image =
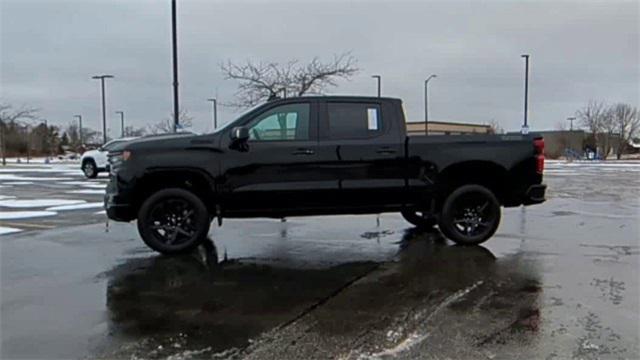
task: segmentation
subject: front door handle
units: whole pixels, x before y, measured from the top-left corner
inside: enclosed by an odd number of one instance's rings
[[[397,151],[395,149],[388,147],[381,147],[376,150],[376,153],[381,154],[395,154]]]
[[[292,152],[292,155],[314,155],[315,153],[312,149],[304,148],[299,148]]]

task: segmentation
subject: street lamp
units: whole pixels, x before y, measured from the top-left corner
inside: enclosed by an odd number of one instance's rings
[[[372,75],[372,78],[376,78],[377,80],[377,96],[380,97],[381,97],[381,75]]]
[[[568,116],[567,121],[570,121],[570,131],[573,131],[573,121],[577,120],[576,119],[576,117],[569,117]]]
[[[124,112],[122,111],[116,111],[115,113],[120,115],[121,125],[121,137],[125,137],[125,127],[124,116]]]
[[[432,74],[425,80],[424,85],[424,92],[425,112],[425,135],[428,135],[428,84],[430,80],[437,77],[437,75],[436,74]]]
[[[525,86],[524,97],[524,123],[522,127],[522,134],[527,134],[529,129],[528,122],[528,89],[529,67],[529,62],[530,54],[524,54],[520,56],[525,59],[525,81],[524,88]]]
[[[103,132],[103,144],[107,142],[106,116],[105,94],[105,79],[111,78],[115,78],[114,77],[113,75],[97,75],[92,77],[92,79],[100,79],[101,81],[102,102]]]
[[[207,99],[207,101],[212,102],[212,112],[213,128],[214,132],[217,128],[217,99],[215,98],[211,98]]]
[[[78,119],[79,123],[79,138],[80,146],[84,145],[83,144],[83,140],[82,123],[82,116],[80,115],[74,115],[74,117]]]
[[[173,64],[173,86],[174,108],[174,124],[173,128],[174,132],[177,132],[179,125],[179,106],[178,83],[178,61],[177,38],[177,9],[176,0],[172,0],[172,42]]]

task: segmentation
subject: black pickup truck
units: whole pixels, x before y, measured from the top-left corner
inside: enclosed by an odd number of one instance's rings
[[[290,98],[271,101],[254,109],[212,134],[139,139],[110,154],[111,175],[105,198],[105,208],[110,219],[121,221],[136,220],[142,240],[154,250],[167,254],[189,251],[206,238],[211,222],[215,219],[247,217],[270,217],[277,218],[307,215],[399,212],[414,226],[431,227],[437,225],[445,236],[459,244],[478,244],[492,236],[499,225],[502,206],[508,207],[543,203],[546,187],[542,182],[544,162],[544,140],[535,134],[422,136],[407,136],[401,100],[392,98],[327,96]]]

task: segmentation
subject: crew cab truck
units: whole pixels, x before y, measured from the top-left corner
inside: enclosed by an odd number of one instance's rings
[[[190,251],[206,238],[211,223],[215,218],[221,224],[223,218],[271,217],[276,218],[308,215],[400,212],[409,223],[421,227],[437,226],[445,236],[459,244],[479,244],[492,236],[499,225],[502,207],[537,204],[544,201],[546,186],[542,184],[544,163],[544,140],[535,134],[422,136],[407,136],[402,104],[397,98],[326,96],[322,97],[302,97],[274,100],[255,108],[223,128],[211,134],[142,139],[134,140],[110,155],[111,174],[105,197],[105,208],[110,219],[121,221],[136,220],[140,235],[147,245],[158,252],[169,254]]]

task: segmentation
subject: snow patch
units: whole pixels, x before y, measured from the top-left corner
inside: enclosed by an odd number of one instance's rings
[[[13,199],[17,198],[15,196],[7,195],[0,195],[0,200]]]
[[[10,185],[30,185],[34,183],[30,181],[13,181],[11,182],[6,182],[3,184]]]
[[[7,181],[59,181],[72,180],[72,178],[64,177],[36,177],[20,176],[12,174],[0,174],[0,180]]]
[[[0,220],[4,220],[23,219],[39,217],[53,216],[57,214],[56,212],[46,211],[14,211],[4,212],[0,211]]]
[[[14,233],[22,231],[21,229],[14,228],[8,227],[4,227],[0,226],[0,235],[2,235]]]
[[[23,208],[47,207],[54,206],[68,205],[77,204],[82,204],[87,202],[83,200],[56,199],[33,199],[27,200],[9,199],[7,200],[0,200],[0,207]]]
[[[105,194],[105,190],[89,189],[81,189],[83,190],[79,190],[67,191],[67,193],[78,194],[94,194],[103,195]]]
[[[74,210],[87,209],[96,208],[100,208],[104,207],[104,203],[102,202],[83,203],[85,202],[81,203],[72,205],[68,205],[56,206],[45,209],[47,211],[59,211]]]
[[[98,189],[105,189],[107,185],[103,183],[88,183],[90,184],[86,184],[80,185],[87,188]]]
[[[48,167],[50,168],[31,167],[27,168],[23,167],[19,168],[14,168],[8,167],[10,168],[0,168],[0,173],[10,173],[8,174],[17,173],[57,173],[78,174],[82,174],[80,169],[75,170],[67,168],[54,168]]]

